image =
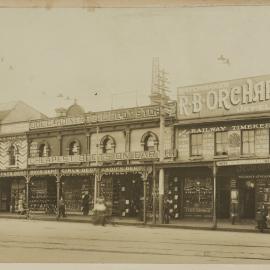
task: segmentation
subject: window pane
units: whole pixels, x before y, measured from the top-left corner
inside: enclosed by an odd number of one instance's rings
[[[243,149],[242,147],[243,151],[242,149],[243,154],[248,154],[249,152],[248,143],[243,142],[245,143],[243,143]]]

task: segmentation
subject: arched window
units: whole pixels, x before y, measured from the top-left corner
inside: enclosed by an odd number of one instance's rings
[[[49,155],[49,147],[47,143],[42,143],[39,147],[38,151],[39,157],[48,157]]]
[[[100,144],[102,151],[102,153],[113,153],[115,152],[115,148],[116,144],[114,138],[108,135],[104,136],[101,140]]]
[[[155,141],[153,136],[150,135],[146,138],[144,146],[144,151],[154,151],[155,149]]]
[[[80,153],[80,145],[78,141],[72,141],[69,146],[69,155],[79,155]]]
[[[103,153],[113,153],[114,151],[114,144],[112,139],[111,138],[107,138],[104,142],[103,149]]]
[[[158,149],[158,138],[156,134],[152,132],[149,131],[142,136],[141,143],[142,146],[144,151],[157,151]]]
[[[17,155],[16,147],[13,145],[11,145],[9,149],[9,165],[14,166],[16,165],[16,153]]]

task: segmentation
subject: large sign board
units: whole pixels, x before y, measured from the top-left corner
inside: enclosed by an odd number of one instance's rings
[[[160,108],[157,104],[152,106],[147,106],[131,108],[99,112],[89,113],[79,117],[59,117],[42,120],[35,120],[30,122],[30,130],[37,129],[57,127],[86,124],[95,124],[107,122],[124,121],[142,120],[159,118],[160,114]],[[167,116],[172,117],[176,117],[176,101],[168,104],[167,109],[166,107]]]
[[[39,165],[69,163],[94,162],[96,162],[96,157],[95,153],[90,155],[76,155],[62,156],[40,157],[34,157],[28,159],[28,165]],[[98,162],[122,161],[125,160],[151,160],[159,158],[159,151],[139,151],[137,152],[123,152],[106,154],[102,154],[98,155]],[[177,151],[174,149],[170,150],[165,150],[165,158],[172,158],[177,156]]]
[[[250,112],[261,112],[269,110],[270,106],[270,75],[262,75],[264,76],[253,77],[242,79],[205,84],[183,87],[179,87],[177,95],[178,107],[178,119],[191,119],[203,117],[208,117],[232,115]]]

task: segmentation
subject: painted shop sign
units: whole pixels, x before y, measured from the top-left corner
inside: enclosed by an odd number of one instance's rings
[[[219,161],[216,163],[218,167],[219,166],[229,166],[240,165],[244,165],[261,164],[268,164],[270,163],[270,159],[268,158],[266,159],[257,159],[241,160],[233,160],[223,161]]]
[[[146,168],[147,167],[141,166],[126,166],[124,167],[112,167],[102,168],[100,172],[106,175],[107,174],[112,174],[117,173],[121,174],[122,173],[132,173],[145,172]]]
[[[66,175],[81,175],[94,174],[96,173],[96,169],[92,168],[75,168],[77,169],[73,168],[75,169],[61,169],[61,174]]]
[[[91,162],[95,162],[96,160],[96,154],[91,154],[93,155],[83,155],[63,156],[41,157],[29,158],[28,161],[28,165],[48,164],[71,163]],[[98,161],[101,162],[111,161],[132,160],[147,160],[158,159],[159,157],[159,152],[157,151],[148,151],[144,152],[130,152],[116,153],[104,154],[98,155]],[[168,158],[176,157],[177,154],[177,150],[166,150],[165,153],[165,157]]]
[[[221,116],[253,112],[265,111],[269,110],[270,100],[270,75],[261,76],[214,83],[204,84],[178,88],[178,115],[179,119],[187,119],[205,117]]]
[[[0,137],[0,142],[4,142],[15,141],[25,141],[27,139],[26,136],[9,136],[5,137]]]
[[[0,173],[0,177],[19,177],[26,176],[27,174],[27,172],[25,171],[1,171]]]
[[[50,175],[57,175],[58,171],[57,173],[57,170],[53,169],[49,169],[47,170],[30,170],[29,173],[30,176],[35,176]]]
[[[246,124],[227,126],[222,126],[208,127],[196,128],[188,129],[184,129],[180,130],[180,135],[198,133],[209,133],[213,132],[232,131],[244,130],[255,129],[269,129],[270,127],[270,123],[256,123],[254,124]]]
[[[93,124],[101,122],[127,121],[145,119],[149,119],[158,118],[160,114],[159,106],[155,105],[153,106],[148,106],[132,108],[127,109],[123,109],[108,111],[92,113],[87,114],[83,117],[74,117],[52,118],[45,120],[36,120],[30,122],[30,130],[36,129],[56,127],[73,125],[86,124]],[[176,102],[169,104],[168,108],[168,112],[169,116],[176,116]]]

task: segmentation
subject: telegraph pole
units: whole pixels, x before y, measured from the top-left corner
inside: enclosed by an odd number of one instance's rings
[[[97,121],[96,134],[96,165],[95,163],[96,167],[95,180],[94,186],[95,184],[94,191],[94,204],[96,204],[98,195],[98,190],[99,174],[98,162],[99,148],[99,128],[98,123]]]
[[[169,99],[165,92],[168,91],[167,85],[168,81],[166,74],[164,70],[161,71],[159,67],[159,61],[158,57],[153,59],[152,76],[152,84],[150,100],[151,98],[151,104],[158,104],[160,111],[160,121],[159,144],[159,162],[161,165],[164,161],[165,153],[164,139],[165,127],[165,120],[167,104]],[[158,189],[159,211],[159,223],[162,224],[164,215],[164,187],[165,177],[164,168],[160,168],[158,173],[159,181]],[[155,215],[155,209],[154,212]]]
[[[165,115],[166,117],[165,107],[168,100],[168,98],[165,92],[167,89],[166,82],[167,84],[167,79],[165,75],[165,71],[163,70],[159,75],[159,81],[158,79],[159,86],[158,86],[160,94],[160,124],[159,145],[159,161],[160,163],[164,162],[165,150],[164,140],[165,126]],[[162,224],[164,223],[164,188],[165,176],[164,169],[160,167],[159,174],[159,223]]]

